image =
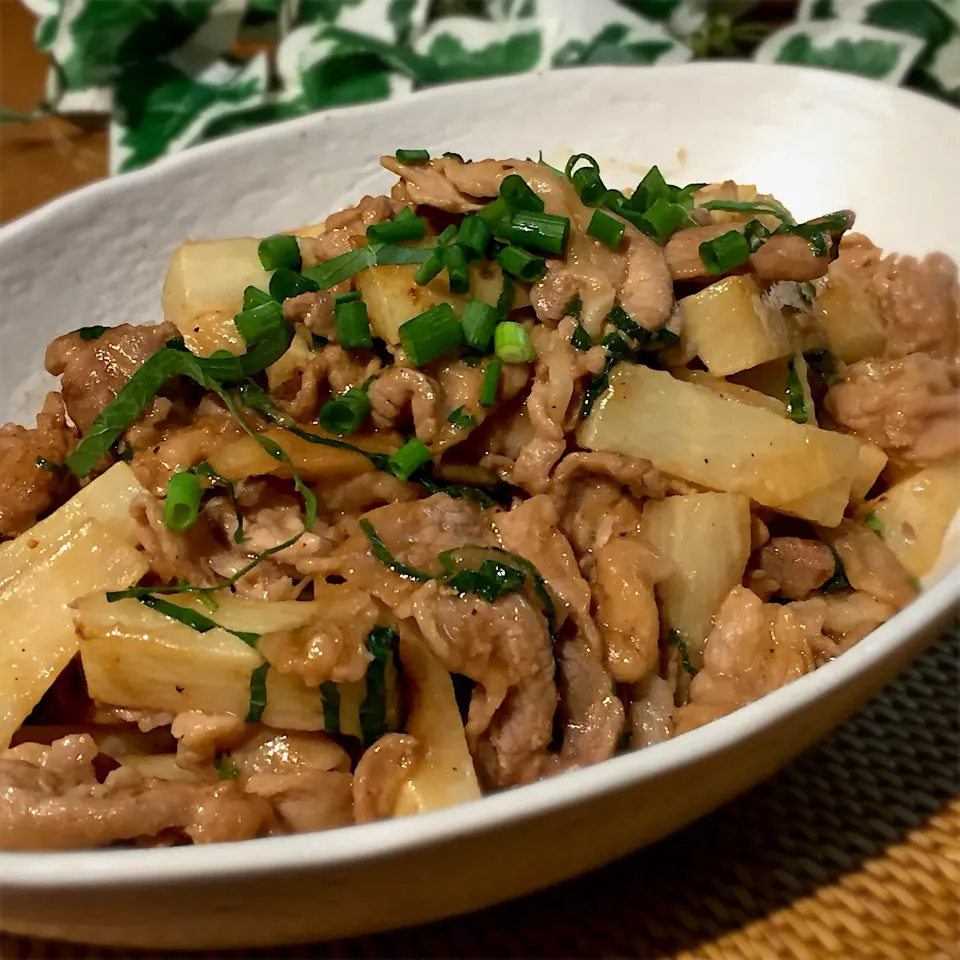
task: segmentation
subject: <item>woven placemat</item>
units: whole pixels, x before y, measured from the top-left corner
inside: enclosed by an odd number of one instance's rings
[[[828,739],[771,780],[673,837],[608,867],[545,892],[478,913],[396,933],[300,947],[217,953],[166,953],[164,957],[225,958],[632,957],[689,960],[952,960],[960,955],[960,629],[955,626],[892,685]],[[0,936],[0,957],[66,960],[144,960],[151,955]]]

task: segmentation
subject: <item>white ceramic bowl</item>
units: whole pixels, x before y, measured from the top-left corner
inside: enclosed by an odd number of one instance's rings
[[[589,151],[603,163],[607,182],[629,185],[653,162],[675,183],[733,178],[774,192],[802,219],[845,206],[858,210],[858,226],[884,246],[918,254],[940,249],[960,259],[960,196],[956,184],[960,112],[919,96],[834,73],[722,63],[676,67],[580,69],[441,88],[409,99],[318,115],[204,146],[139,173],[108,181],[68,196],[0,230],[0,381],[8,398],[3,416],[32,414],[38,405],[44,345],[54,336],[82,324],[157,320],[166,259],[183,237],[259,235],[313,221],[391,182],[376,160],[400,146],[453,150],[470,157],[538,155],[557,162],[573,151]],[[448,811],[322,833],[204,847],[0,855],[1,926],[13,932],[128,946],[224,947],[338,937],[424,921],[504,900],[593,868],[679,828],[751,786],[829,731],[921,651],[960,599],[960,568],[943,563],[928,593],[836,661],[728,717],[665,744]]]

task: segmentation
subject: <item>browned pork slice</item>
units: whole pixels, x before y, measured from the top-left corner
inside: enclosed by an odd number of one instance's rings
[[[775,593],[784,598],[792,600],[801,600],[826,582],[834,573],[836,565],[833,554],[828,546],[818,541],[796,537],[776,537],[765,544],[760,550],[757,557],[758,569],[751,574],[750,587],[766,598]]]
[[[755,594],[743,587],[735,587],[724,601],[714,620],[714,627],[706,640],[703,667],[690,683],[690,701],[674,713],[676,733],[682,733],[725,715],[810,672],[814,667],[813,643],[820,640],[820,623],[806,615],[810,610],[801,604],[766,604]]]
[[[361,823],[392,816],[401,787],[420,758],[420,745],[416,738],[406,734],[391,733],[382,737],[366,750],[358,763],[353,779],[353,811],[356,822]]]
[[[49,747],[27,743],[6,752],[0,760],[0,848],[14,850],[49,850],[108,845],[116,842],[159,838],[170,833],[198,843],[249,839],[265,828],[273,816],[269,804],[255,797],[246,796],[235,782],[208,783],[146,779],[129,767],[116,768],[99,784],[93,768],[98,746],[88,734],[66,736]]]
[[[903,357],[916,352],[923,352],[939,358],[956,359],[960,342],[960,289],[957,265],[943,253],[933,253],[920,260],[910,256],[890,255],[879,264],[873,277],[873,288],[887,324],[887,355],[894,357]]]
[[[324,232],[318,237],[299,237],[299,243],[304,266],[309,267],[353,250],[352,240],[364,237],[368,226],[391,219],[405,206],[405,202],[396,201],[389,197],[367,195],[354,207],[345,209],[327,217]]]
[[[826,406],[841,427],[879,445],[895,459],[923,465],[960,451],[960,367],[955,362],[935,358],[923,353],[914,353],[896,360],[864,360],[847,367],[843,381],[832,388],[827,395]]]
[[[560,754],[550,759],[548,769],[565,769],[597,762],[613,754],[624,724],[624,707],[615,694],[615,684],[605,660],[607,650],[601,633],[591,614],[591,589],[580,573],[572,547],[557,527],[558,519],[556,508],[547,496],[536,496],[498,517],[496,522],[505,546],[533,563],[559,601],[557,628],[562,638],[558,645],[559,682],[562,694],[564,734]],[[563,618],[569,618],[569,627],[563,625]]]
[[[588,332],[596,337],[615,302],[619,301],[634,320],[646,329],[657,329],[668,320],[674,303],[672,280],[662,249],[652,240],[628,223],[625,227],[621,249],[614,250],[585,233],[594,210],[583,205],[567,178],[540,163],[517,160],[487,160],[465,163],[450,155],[424,164],[403,165],[391,157],[382,158],[383,166],[400,176],[403,192],[413,201],[457,213],[478,210],[477,198],[497,197],[503,179],[512,174],[520,175],[544,202],[546,213],[570,217],[572,227],[564,264],[554,267],[551,283],[581,296],[583,323]],[[546,306],[548,314],[563,308]],[[538,291],[533,300],[541,299]]]
[[[155,325],[138,325],[124,324],[109,328],[95,339],[86,340],[76,331],[56,338],[46,349],[45,365],[48,372],[62,378],[62,392],[67,412],[82,434],[86,434],[99,414],[114,398],[133,373],[168,340],[178,334],[177,328],[170,321]]]
[[[37,415],[35,428],[28,428],[12,423],[0,427],[0,538],[14,536],[29,528],[40,518],[60,506],[75,491],[75,480],[69,471],[60,467],[76,443],[76,433],[66,425],[64,405],[59,394],[49,393],[46,398],[42,411]]]

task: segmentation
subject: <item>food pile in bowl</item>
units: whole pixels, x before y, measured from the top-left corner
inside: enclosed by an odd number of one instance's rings
[[[631,192],[608,188],[592,156],[572,156],[563,171],[536,160],[467,160],[413,149],[381,161],[399,179],[388,196],[367,197],[316,226],[273,237],[187,242],[174,252],[163,291],[163,323],[107,325],[103,316],[49,344],[45,367],[62,381],[30,428],[9,424],[0,430],[0,745],[0,848],[42,850],[117,844],[169,845],[311,831],[443,808],[662,742],[730,713],[837,657],[915,598],[960,501],[960,288],[949,258],[883,255],[840,210],[800,224],[776,198],[732,181],[671,186],[654,166]]]

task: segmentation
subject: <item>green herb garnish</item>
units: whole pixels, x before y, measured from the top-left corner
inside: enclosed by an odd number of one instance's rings
[[[869,511],[863,518],[864,524],[868,527],[879,537],[883,538],[883,523],[874,511]]]
[[[359,708],[359,717],[362,739],[365,747],[372,744],[387,732],[387,700],[386,673],[389,659],[400,638],[394,629],[386,627],[377,627],[372,630],[368,636],[366,645],[373,658],[366,672],[366,694]]]
[[[682,667],[689,674],[694,676],[697,672],[690,659],[686,643],[678,630],[671,630],[668,639],[669,644],[677,649],[679,653]]]
[[[448,415],[447,420],[450,424],[461,429],[470,429],[477,426],[477,421],[475,417],[467,411],[465,406],[462,405],[454,410]]]
[[[227,754],[219,754],[215,760],[215,766],[220,780],[238,780],[239,775],[239,771],[234,762]]]
[[[794,361],[792,358],[788,364],[788,373],[786,389],[786,410],[789,417],[796,423],[805,424],[809,422],[809,413],[807,406],[802,383]]]
[[[323,716],[323,728],[326,733],[340,733],[340,709],[341,701],[339,689],[336,683],[327,680],[320,687]]]
[[[837,550],[833,546],[829,546],[835,562],[835,569],[833,574],[821,587],[822,591],[827,594],[834,594],[849,589],[851,585],[846,575],[844,565]]]
[[[245,723],[256,723],[260,722],[267,703],[266,681],[270,663],[265,662],[252,671],[250,679],[248,712],[245,718]]]
[[[111,328],[100,325],[92,325],[90,326],[82,327],[77,330],[81,340],[85,342],[95,341],[105,334]]]
[[[236,631],[222,626],[198,611],[172,603],[159,597],[147,595],[136,597],[140,602],[168,618],[182,623],[198,632],[203,633],[213,629],[221,629],[241,640],[249,646],[256,648],[260,634],[244,631]]]

